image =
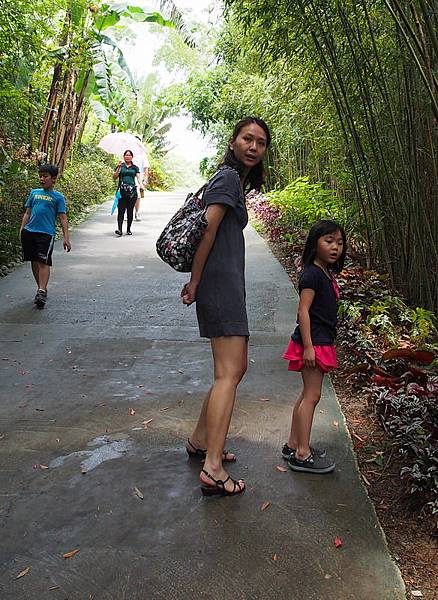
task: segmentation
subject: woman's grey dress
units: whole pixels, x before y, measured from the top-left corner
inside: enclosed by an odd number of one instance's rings
[[[209,181],[203,196],[206,205],[217,204],[225,204],[228,208],[218,228],[214,244],[206,262],[196,294],[196,306],[200,335],[209,338],[224,336],[249,336],[245,298],[245,247],[243,230],[249,220],[238,173],[230,168],[224,167]]]

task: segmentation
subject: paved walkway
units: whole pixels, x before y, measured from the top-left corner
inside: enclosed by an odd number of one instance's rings
[[[143,222],[134,224],[132,237],[115,238],[109,202],[72,234],[73,251],[68,255],[57,246],[47,308],[39,312],[32,304],[34,286],[27,264],[0,281],[0,532],[0,599],[5,600],[334,600],[397,600],[405,597],[400,575],[389,555],[373,509],[360,482],[348,435],[333,390],[327,381],[317,418],[314,439],[335,456],[339,467],[333,475],[323,477],[279,471],[279,450],[288,433],[291,400],[299,388],[299,375],[288,373],[281,355],[294,319],[297,298],[288,278],[261,238],[247,228],[247,288],[251,335],[249,372],[240,388],[228,445],[240,456],[230,473],[246,478],[247,492],[240,498],[202,499],[198,481],[199,467],[188,460],[183,448],[211,379],[210,344],[199,339],[194,310],[179,303],[179,291],[187,276],[175,273],[155,256],[154,243],[161,228],[184,197],[180,194],[148,194],[143,203]],[[78,549],[79,553],[65,560],[63,554]],[[342,538],[342,547],[335,548],[335,537]],[[17,574],[30,567],[28,573],[16,580]],[[262,512],[261,505],[269,500],[272,504]]]

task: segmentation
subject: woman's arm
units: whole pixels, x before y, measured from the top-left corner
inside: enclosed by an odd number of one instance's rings
[[[118,164],[118,165],[112,176],[113,178],[113,180],[115,180],[119,177],[122,165],[122,164],[121,160]]]
[[[311,325],[309,311],[315,296],[315,290],[308,288],[303,288],[300,293],[300,297],[298,309],[298,318],[300,331],[304,349],[303,356],[305,366],[310,367],[315,367],[315,352],[313,346],[311,335]]]
[[[191,274],[191,279],[189,283],[185,284],[181,292],[182,300],[184,304],[189,305],[195,301],[196,297],[196,291],[199,284],[206,261],[213,246],[219,225],[224,217],[227,210],[227,206],[223,204],[213,204],[207,207],[206,216],[208,225],[199,244],[194,257]]]

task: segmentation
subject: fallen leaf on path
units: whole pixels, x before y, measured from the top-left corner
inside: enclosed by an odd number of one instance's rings
[[[46,409],[40,408],[35,408],[35,411],[44,412],[45,410]]]
[[[278,561],[279,558],[277,554],[275,552],[272,557],[273,562],[274,561]]]
[[[364,482],[367,486],[371,486],[371,483],[370,482],[364,474],[362,473],[361,475]]]
[[[328,574],[325,574],[324,579],[325,579],[327,580],[332,578],[332,575]]]
[[[19,573],[15,578],[16,579],[18,579],[27,575],[32,567],[29,566]]]
[[[252,363],[255,363],[255,360],[254,359],[250,359],[251,364]]]
[[[263,511],[267,509],[272,503],[271,501],[265,501],[261,506],[260,510]]]
[[[149,424],[154,420],[152,419],[150,419],[146,421],[143,421],[143,428],[146,429],[147,429]]]
[[[133,408],[129,408],[128,410],[128,414],[131,416],[135,415],[136,413],[134,409]]]
[[[354,437],[361,442],[365,442],[367,440],[361,437],[357,434],[354,432],[352,432],[352,436]]]
[[[334,542],[335,547],[338,548],[342,546],[343,544],[343,543],[340,537],[336,536]]]
[[[0,434],[0,440],[2,440],[7,436],[5,434]]]
[[[165,411],[169,409],[169,407],[167,406],[162,408],[161,407],[160,411]]]
[[[56,590],[61,589],[59,585],[55,586],[53,586],[49,588],[49,591],[53,591]]]
[[[144,386],[144,384],[140,384],[136,387],[141,388],[145,387]]]
[[[277,465],[276,468],[279,472],[287,472],[287,468],[283,467],[284,466]]]
[[[142,500],[144,499],[144,496],[142,492],[136,487],[134,487],[134,491],[137,497]]]
[[[269,402],[271,400],[268,398],[260,398],[260,400],[265,402]]]
[[[33,469],[37,469],[46,470],[50,468],[46,465],[44,464],[40,464],[38,463],[33,465]]]
[[[411,593],[413,597],[423,597],[423,595],[421,591],[419,590],[412,590]]]
[[[63,558],[66,559],[70,558],[76,555],[80,550],[79,549],[75,549],[73,550],[68,552],[64,554],[63,553]]]
[[[336,421],[333,421],[333,426],[338,427],[339,425],[340,424]]]
[[[178,371],[180,374],[184,374],[184,370],[182,369],[178,369]]]
[[[86,475],[87,474],[87,470],[83,467],[81,467],[81,473],[82,475]]]

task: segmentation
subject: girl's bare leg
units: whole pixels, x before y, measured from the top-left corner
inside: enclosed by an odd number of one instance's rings
[[[295,430],[297,435],[296,456],[299,460],[305,460],[311,453],[309,444],[315,408],[319,401],[321,396],[321,391],[324,374],[319,367],[310,368],[304,366],[302,370],[303,387],[302,398],[300,403],[294,416],[295,422]]]
[[[304,390],[302,390],[297,399],[294,406],[292,416],[291,428],[289,437],[287,443],[290,448],[296,449],[298,444],[298,435],[297,428],[298,418],[297,414],[301,403],[303,398],[303,394]]]
[[[207,437],[207,453],[204,465],[204,469],[215,479],[225,480],[229,475],[223,467],[222,460],[225,441],[227,435],[234,406],[236,391],[238,385],[247,369],[247,341],[245,336],[226,336],[211,339],[214,363],[214,383],[210,391],[208,399],[205,403],[205,417]],[[201,472],[201,480],[207,484],[212,482]],[[233,490],[233,483],[229,481],[226,487],[229,491]]]

